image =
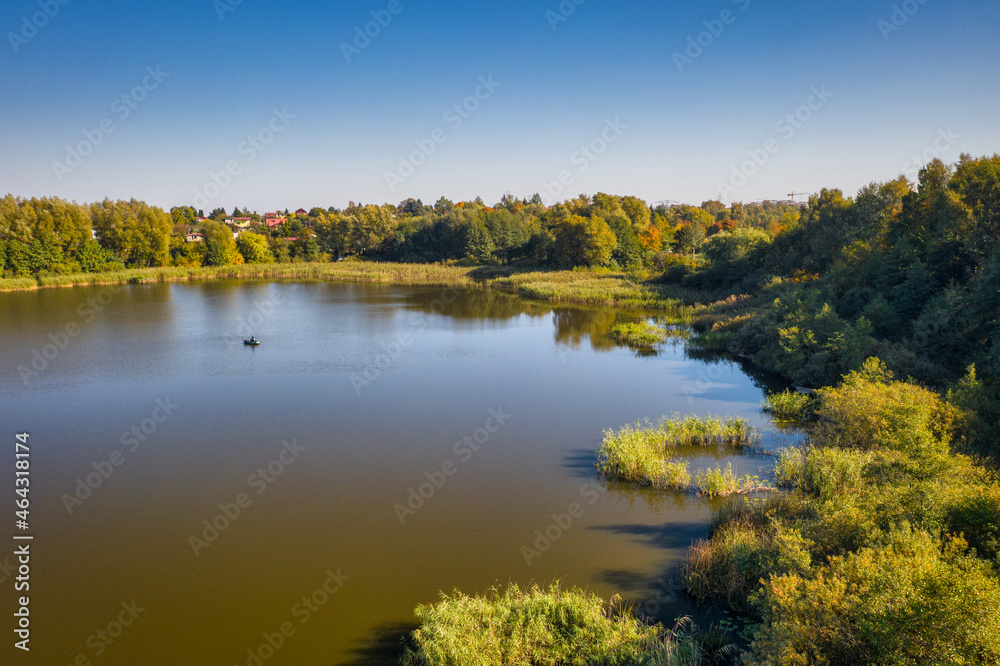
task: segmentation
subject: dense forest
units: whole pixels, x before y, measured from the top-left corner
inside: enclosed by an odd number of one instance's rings
[[[990,454],[996,451],[991,435],[998,423],[1000,362],[1000,157],[976,159],[965,156],[952,168],[936,160],[923,169],[915,189],[904,179],[866,186],[851,200],[835,189],[813,197],[798,223],[770,239],[747,228],[709,237],[701,246],[708,260],[695,267],[680,265],[666,270],[663,281],[710,293],[718,300],[695,323],[700,347],[731,351],[808,387],[830,386],[870,357],[879,357],[897,377],[909,377],[933,387],[953,389],[979,416],[962,436]]]

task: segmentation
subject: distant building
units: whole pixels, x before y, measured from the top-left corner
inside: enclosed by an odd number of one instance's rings
[[[296,211],[295,212],[296,215],[307,216],[309,212],[301,208]]]
[[[205,238],[204,234],[198,233],[190,233],[185,236],[186,242],[204,242]]]
[[[287,218],[283,214],[277,213],[267,213],[265,216],[265,221],[269,229],[273,229],[287,222]]]
[[[241,217],[237,218],[229,218],[225,220],[226,225],[234,226],[241,229],[246,229],[251,226],[252,218],[246,217]]]

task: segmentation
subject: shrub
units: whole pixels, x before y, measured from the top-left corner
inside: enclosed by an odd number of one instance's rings
[[[979,556],[1000,563],[1000,488],[995,487],[979,488],[973,490],[950,506],[947,511],[947,528],[953,533],[962,535],[972,549],[973,547]]]
[[[946,413],[945,404],[937,395],[926,389],[910,384],[892,380],[892,375],[880,360],[873,358],[865,362],[862,370],[849,374],[839,388],[820,389],[820,406],[818,413],[824,424],[824,438],[831,444],[863,450],[889,449],[917,456],[947,453],[950,433],[941,416]]]
[[[750,666],[882,664],[891,665],[1000,664],[1000,586],[987,565],[961,553],[967,545],[959,539],[943,544],[925,533],[904,529],[894,533],[887,547],[867,548],[846,557],[834,557],[809,577],[796,573],[773,577],[764,587],[764,621],[756,635],[745,663]]]
[[[710,540],[697,542],[691,549],[683,571],[685,588],[697,601],[724,601],[730,607],[743,612],[751,610],[750,596],[760,585],[762,580],[774,575],[807,571],[811,561],[807,542],[798,531],[774,520],[769,520],[761,526],[743,522],[729,523],[717,529]]]
[[[768,394],[765,398],[763,406],[765,411],[773,415],[776,419],[784,421],[801,421],[806,419],[812,410],[814,403],[813,398],[809,395],[786,390],[782,393]]]

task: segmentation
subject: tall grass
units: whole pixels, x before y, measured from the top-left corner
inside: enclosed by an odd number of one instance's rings
[[[18,278],[6,278],[0,279],[0,291],[16,291],[31,290],[38,287],[38,280],[33,277],[20,277]]]
[[[801,421],[807,418],[815,407],[815,401],[812,396],[787,390],[781,393],[768,394],[763,403],[764,411],[773,415],[777,420],[786,421]]]
[[[679,299],[671,298],[662,287],[645,282],[638,277],[623,273],[575,270],[569,271],[520,273],[491,280],[493,284],[515,291],[526,298],[656,310],[669,310],[679,316],[687,311]]]
[[[674,462],[670,460],[673,454],[666,441],[666,435],[662,426],[654,427],[650,424],[639,423],[634,426],[627,426],[616,432],[606,430],[604,441],[598,455],[597,465],[602,474],[622,480],[663,489],[673,488],[679,489],[688,488],[691,478],[687,463]]]
[[[730,462],[724,470],[719,467],[711,468],[697,472],[695,476],[695,486],[700,495],[710,497],[723,497],[740,494],[747,494],[755,492],[774,491],[773,487],[763,482],[756,476],[749,476],[739,477],[734,471]]]
[[[736,418],[701,417],[676,415],[672,418],[665,418],[655,425],[649,422],[626,426],[617,431],[606,431],[598,455],[597,468],[606,476],[653,487],[682,489],[690,486],[691,478],[688,463],[672,461],[678,446],[727,446],[740,447],[752,445],[758,435],[747,420]]]
[[[497,666],[535,664],[629,664],[657,666],[697,666],[702,663],[702,645],[691,633],[678,629],[670,633],[645,625],[615,599],[609,605],[595,595],[577,589],[563,590],[557,583],[545,589],[536,586],[523,590],[512,583],[506,590],[491,588],[485,595],[473,597],[457,591],[450,595],[443,594],[438,604],[418,606],[415,613],[421,625],[411,636],[411,646],[403,656],[402,663],[414,666],[488,664]]]
[[[748,447],[753,445],[759,436],[748,420],[737,417],[714,417],[710,415],[703,417],[692,415],[685,417],[675,414],[672,419],[664,419],[661,423],[666,434],[668,444],[672,446],[721,446]]]
[[[733,521],[715,529],[711,540],[701,540],[690,548],[687,562],[683,569],[684,584],[688,593],[700,602],[711,601],[723,601],[735,610],[746,612],[752,606],[751,593],[759,587],[761,579],[770,574],[796,573],[806,571],[812,562],[807,543],[798,532],[779,523],[765,519],[761,524],[748,520]]]

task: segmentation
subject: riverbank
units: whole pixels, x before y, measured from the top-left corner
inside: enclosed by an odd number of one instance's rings
[[[265,264],[217,267],[162,267],[143,269],[129,269],[108,273],[41,276],[37,278],[0,278],[0,292],[21,291],[74,286],[246,279],[293,279],[372,283],[406,286],[417,285],[447,287],[488,287],[510,292],[531,300],[558,302],[670,312],[678,318],[686,318],[687,309],[679,298],[673,297],[664,287],[648,282],[648,276],[606,271],[521,271],[500,267],[465,267],[436,264],[406,264],[359,261],[345,261],[332,263]]]

